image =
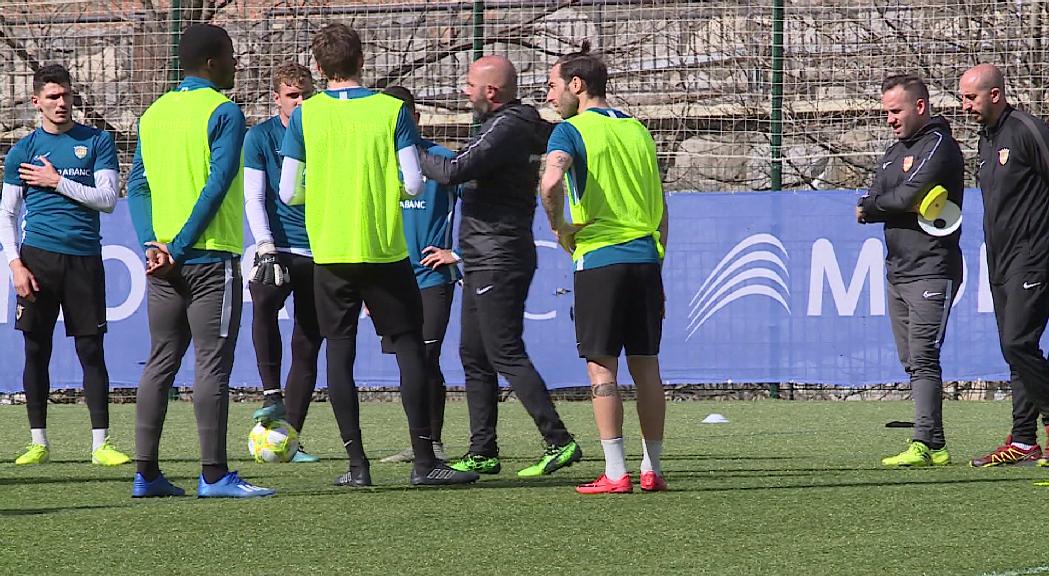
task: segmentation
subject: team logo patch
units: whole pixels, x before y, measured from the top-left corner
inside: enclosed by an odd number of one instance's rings
[[[902,168],[904,172],[908,172],[913,165],[914,160],[914,156],[905,156],[902,161]]]
[[[1010,150],[1007,148],[1003,148],[998,151],[998,158],[999,164],[1004,166],[1008,162]]]
[[[23,314],[24,308],[24,306],[20,304],[19,303],[16,307],[16,320],[20,320]]]
[[[82,159],[86,158],[89,149],[85,146],[75,146],[73,149],[75,155],[78,159]]]

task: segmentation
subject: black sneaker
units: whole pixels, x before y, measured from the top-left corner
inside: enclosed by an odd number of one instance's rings
[[[439,463],[425,475],[420,474],[413,468],[410,478],[410,484],[413,486],[435,486],[465,484],[472,483],[478,480],[480,476],[474,472],[460,471],[449,467],[443,463]]]
[[[353,487],[362,487],[373,486],[372,480],[370,474],[370,467],[366,464],[362,466],[350,466],[347,472],[340,476],[334,481],[334,485],[338,486]]]

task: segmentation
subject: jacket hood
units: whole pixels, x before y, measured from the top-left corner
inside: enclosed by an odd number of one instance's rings
[[[931,118],[928,123],[908,138],[903,141],[907,144],[909,144],[919,140],[932,131],[942,131],[952,136],[951,124],[941,115],[936,115]]]
[[[524,104],[519,100],[513,100],[485,117],[485,121],[501,116],[505,116],[513,119],[515,124],[519,124],[522,130],[526,130],[532,137],[529,142],[532,153],[545,153],[547,143],[552,132],[554,125],[542,118],[534,106]]]

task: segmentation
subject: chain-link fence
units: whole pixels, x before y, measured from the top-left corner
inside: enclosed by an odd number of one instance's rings
[[[975,146],[974,127],[961,117],[956,88],[961,71],[978,62],[995,62],[1006,71],[1012,99],[1041,115],[1047,83],[1046,43],[1049,12],[1047,0],[898,2],[886,3],[811,0],[751,2],[644,0],[490,0],[486,1],[218,0],[41,0],[34,2],[0,0],[0,155],[37,125],[36,114],[29,103],[32,70],[55,61],[71,68],[78,96],[79,119],[114,132],[126,164],[134,147],[136,118],[152,100],[178,80],[175,46],[179,31],[192,22],[211,22],[229,29],[240,64],[233,96],[254,124],[274,113],[268,79],[274,66],[289,59],[312,65],[308,47],[311,34],[329,22],[340,21],[359,29],[366,44],[365,84],[376,88],[398,83],[415,91],[421,105],[424,136],[455,146],[467,137],[472,120],[460,92],[467,64],[480,53],[505,53],[519,66],[522,99],[543,106],[547,69],[559,55],[577,49],[581,40],[590,39],[611,65],[613,103],[644,120],[656,136],[668,191],[762,190],[779,184],[784,188],[865,187],[871,165],[892,138],[879,110],[879,83],[888,73],[915,71],[928,79],[935,108],[949,117],[965,149]],[[557,117],[544,106],[547,118]]]

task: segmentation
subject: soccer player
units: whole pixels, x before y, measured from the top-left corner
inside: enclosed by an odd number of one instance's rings
[[[978,179],[984,201],[984,228],[988,274],[1002,353],[1010,368],[1013,411],[1012,431],[1003,444],[987,454],[973,459],[970,464],[975,467],[1028,463],[1039,460],[1043,453],[1037,442],[1037,420],[1040,412],[1044,422],[1049,422],[1049,364],[1038,344],[1049,319],[1049,147],[1049,127],[1041,120],[1010,105],[1007,100],[1004,77],[997,67],[982,63],[968,70],[959,80],[963,111],[980,125]]]
[[[17,298],[15,328],[23,332],[25,360],[23,382],[32,441],[14,463],[18,465],[42,464],[49,461],[50,447],[46,432],[47,401],[50,387],[49,372],[53,334],[61,307],[67,336],[73,337],[83,372],[83,387],[92,427],[92,464],[112,466],[130,463],[130,458],[116,449],[109,439],[109,378],[104,358],[103,338],[107,328],[104,269],[102,260],[99,212],[112,213],[118,197],[118,162],[113,138],[109,133],[72,121],[73,96],[69,72],[60,65],[47,65],[34,72],[31,102],[41,114],[41,126],[17,142],[6,157],[0,214],[0,240],[9,264]],[[15,239],[23,202],[27,210],[21,223],[22,237]]]
[[[363,303],[368,306],[376,331],[395,352],[401,375],[401,395],[415,459],[410,478],[411,485],[462,484],[477,481],[478,475],[454,470],[437,461],[432,446],[429,397],[423,339],[421,298],[408,257],[400,203],[402,189],[414,197],[424,188],[416,150],[417,132],[403,101],[362,87],[363,48],[358,32],[342,24],[330,24],[318,32],[310,43],[318,68],[328,78],[328,89],[303,102],[292,114],[282,147],[283,161],[280,188],[280,199],[294,205],[305,203],[307,229],[315,262],[315,295],[321,333],[327,340],[327,371],[329,395],[349,461],[349,470],[335,481],[340,486],[366,486],[372,484],[359,423],[359,400],[353,376],[358,318]]]
[[[523,339],[525,301],[538,263],[532,230],[536,201],[539,163],[551,126],[540,118],[534,107],[523,104],[517,97],[517,73],[512,63],[503,56],[485,56],[470,64],[465,93],[481,125],[479,131],[453,158],[428,153],[421,156],[424,175],[444,185],[463,183],[459,246],[465,273],[462,308],[460,354],[465,374],[471,433],[469,452],[452,464],[453,468],[494,475],[501,470],[496,434],[498,402],[498,375],[502,373],[541,433],[547,447],[538,462],[517,472],[520,477],[534,477],[548,474],[582,459],[582,451],[560,418],[544,382],[527,355]]]
[[[146,249],[148,283],[147,296],[151,349],[138,389],[136,411],[136,471],[132,497],[182,496],[185,490],[171,484],[159,470],[159,443],[167,409],[167,395],[191,340],[196,358],[193,397],[203,467],[197,485],[197,497],[246,498],[274,495],[274,490],[253,486],[228,469],[226,452],[230,377],[242,309],[242,282],[239,259],[243,244],[243,185],[241,181],[241,154],[246,122],[240,108],[219,91],[233,88],[236,65],[232,42],[224,28],[199,23],[184,30],[178,48],[180,65],[186,76],[179,85],[153,102],[138,121],[139,138],[128,186],[129,207],[138,238]]]
[[[281,162],[280,149],[291,113],[314,92],[313,78],[308,68],[290,61],[274,69],[272,84],[278,114],[248,130],[244,143],[244,195],[247,220],[256,244],[255,265],[248,283],[253,305],[252,335],[258,367],[264,391],[264,406],[254,413],[255,422],[266,422],[285,418],[300,434],[317,379],[317,364],[322,341],[319,330],[313,292],[313,261],[305,225],[305,211],[303,206],[287,206],[278,197]],[[291,340],[291,365],[286,387],[288,411],[280,388],[282,341],[277,316],[288,297],[294,293],[294,324]],[[318,462],[317,458],[305,452],[301,445],[291,462]]]
[[[632,492],[633,483],[626,467],[623,437],[623,406],[617,381],[618,358],[623,351],[637,391],[637,408],[643,439],[640,485],[643,491],[667,490],[660,463],[665,417],[665,400],[658,359],[661,337],[664,300],[661,267],[667,241],[668,217],[652,136],[640,121],[610,106],[606,99],[608,73],[604,61],[589,52],[589,42],[584,42],[580,52],[562,56],[549,71],[547,100],[565,121],[556,126],[547,145],[547,160],[540,187],[544,209],[559,243],[570,253],[577,267],[574,275],[576,339],[579,355],[586,360],[595,417],[605,457],[605,472],[598,479],[575,488],[581,494]],[[567,190],[573,224],[565,222],[563,202]]]
[[[859,223],[884,223],[890,320],[900,360],[910,379],[915,407],[915,429],[907,449],[895,456],[882,459],[882,465],[892,467],[942,466],[950,463],[942,421],[942,387],[940,354],[951,309],[962,275],[962,257],[959,243],[960,229],[944,236],[931,236],[920,227],[916,207],[933,188],[941,186],[947,190],[947,199],[961,208],[963,197],[964,159],[947,121],[941,116],[933,116],[927,87],[920,77],[906,74],[890,76],[881,84],[883,110],[897,140],[886,152],[876,167],[874,179],[868,194],[861,198],[854,212]]]
[[[439,460],[446,460],[442,440],[446,394],[445,382],[440,363],[441,350],[449,320],[455,284],[462,277],[458,267],[459,258],[452,250],[452,225],[456,201],[459,194],[458,187],[441,185],[432,180],[426,180],[424,191],[415,198],[401,201],[408,252],[421,294],[423,317],[422,331],[427,363],[427,380],[430,393],[430,419],[434,453]],[[384,89],[384,93],[403,101],[418,128],[419,117],[412,92],[401,86],[391,86]],[[420,146],[429,153],[453,157],[453,152],[430,141],[420,140]],[[411,462],[414,458],[413,448],[409,447],[399,453],[383,458],[381,462]],[[392,353],[387,340],[382,339],[383,352]]]

